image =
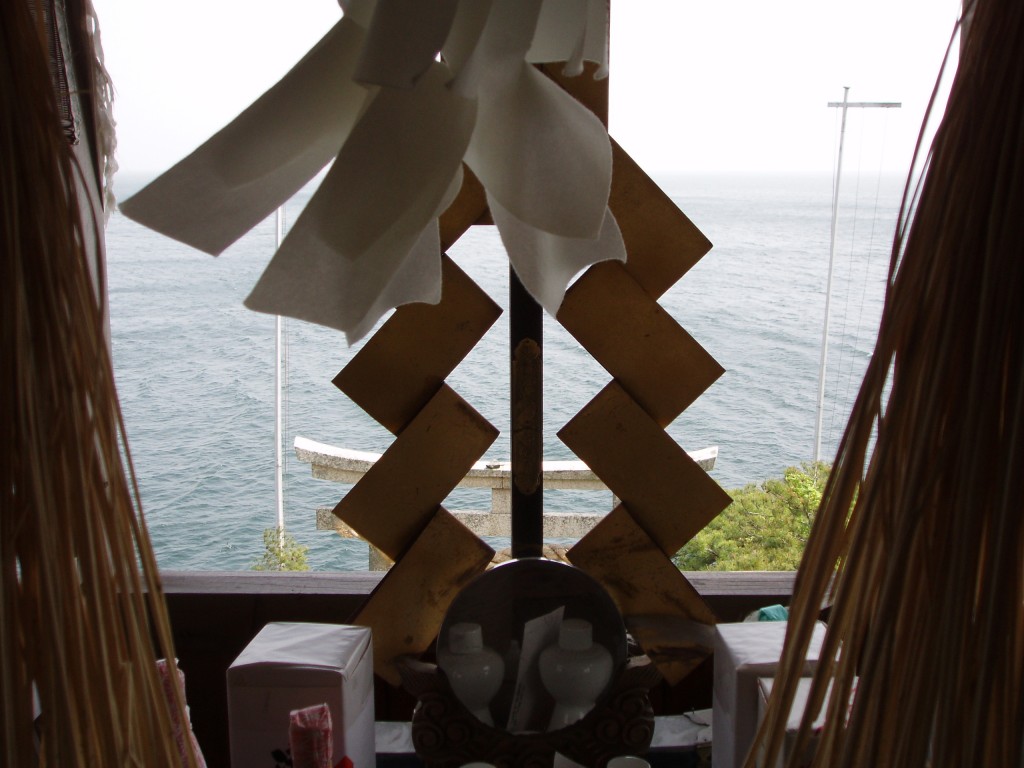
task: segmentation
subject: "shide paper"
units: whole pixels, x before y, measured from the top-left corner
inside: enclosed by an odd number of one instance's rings
[[[512,215],[488,195],[489,207],[510,260],[522,284],[545,310],[554,316],[557,312],[569,283],[581,270],[595,262],[609,260],[626,261],[626,251],[620,230],[610,210],[606,210],[597,240],[562,237],[525,224]]]
[[[566,61],[565,75],[574,76],[582,72],[584,59],[599,64],[598,78],[608,77],[608,19],[606,3],[587,0],[564,0],[560,2],[544,2],[541,11],[541,15],[526,60],[532,63]]]
[[[344,18],[278,83],[217,134],[119,207],[124,215],[159,232],[212,255],[217,255],[282,205],[337,155],[370,93],[351,79],[365,31]]]
[[[427,71],[447,37],[458,5],[458,0],[377,0],[355,77],[359,82],[395,88],[412,88],[418,78]]]
[[[276,85],[198,149],[120,206],[125,216],[215,256],[285,202],[333,159],[332,167],[245,302],[253,310],[299,318],[343,331],[351,343],[367,333],[386,311],[408,302],[438,302],[442,291],[437,218],[458,194],[464,162],[483,183],[509,259],[529,292],[554,315],[573,276],[595,261],[626,258],[620,233],[607,207],[611,178],[611,144],[600,120],[531,65],[538,62],[565,61],[567,74],[579,73],[584,59],[599,63],[599,77],[607,73],[607,5],[601,0],[345,0],[345,17]]]

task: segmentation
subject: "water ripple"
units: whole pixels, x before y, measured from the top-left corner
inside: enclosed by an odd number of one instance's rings
[[[265,221],[216,260],[141,228],[115,213],[108,228],[111,322],[117,378],[150,531],[163,568],[246,569],[262,554],[262,529],[275,525],[273,421],[274,318],[246,311],[241,303],[269,259],[273,240],[272,221]],[[715,245],[711,252],[662,298],[662,304],[727,370],[667,431],[687,450],[718,445],[721,453],[712,477],[729,489],[760,481],[811,457],[831,205],[830,179],[817,177],[724,177],[661,178],[662,186]],[[884,291],[888,244],[898,206],[899,180],[884,183],[872,243],[846,249],[837,259],[827,392],[825,452],[834,451],[873,344]],[[355,449],[384,452],[394,439],[339,392],[330,381],[360,347],[348,349],[337,332],[286,319],[288,359],[286,445],[298,434]],[[611,379],[556,322],[545,319],[545,458],[574,458],[554,433]],[[314,568],[343,570],[366,567],[367,545],[315,530],[315,507],[336,504],[348,487],[318,480],[286,450],[285,475],[286,516],[290,531],[309,548]],[[487,457],[508,459],[507,312],[452,375],[448,383],[503,432]],[[500,305],[507,305],[507,261],[493,228],[474,228],[457,243],[450,254]],[[548,492],[547,509],[607,509],[609,495]],[[451,498],[461,506],[487,506],[488,492],[460,491]],[[840,227],[853,228],[848,204]]]

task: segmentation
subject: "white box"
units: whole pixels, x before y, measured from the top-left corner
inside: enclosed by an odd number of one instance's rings
[[[714,649],[714,679],[712,725],[712,768],[739,768],[743,763],[751,746],[758,725],[758,678],[774,675],[782,652],[787,622],[743,622],[717,625]],[[813,673],[825,633],[825,626],[820,622],[814,630],[803,672],[805,676]]]
[[[366,627],[308,623],[269,623],[261,630],[228,668],[227,678],[231,761],[232,768],[276,768],[280,764],[273,753],[286,753],[289,746],[289,714],[293,710],[326,703],[331,712],[334,765],[344,765],[346,757],[355,768],[374,768],[375,762],[373,671],[371,632]]]
[[[812,681],[809,676],[799,680],[796,693],[788,716],[786,732],[781,753],[775,764],[776,768],[786,765],[795,747],[796,737],[808,703]],[[813,760],[819,734],[825,723],[827,709],[831,695],[831,682],[825,692],[824,705],[812,724],[813,731],[806,749],[800,760],[800,766],[809,766]],[[763,721],[768,701],[774,682],[774,677],[758,678],[758,722]],[[763,756],[759,756],[758,765],[764,766]],[[856,690],[856,681],[854,681],[851,699]]]

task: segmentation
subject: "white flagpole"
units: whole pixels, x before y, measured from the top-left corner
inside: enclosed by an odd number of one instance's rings
[[[279,545],[283,547],[284,543],[284,530],[285,524],[284,513],[283,473],[282,426],[282,378],[281,374],[282,362],[282,319],[280,315],[275,315],[275,441],[276,463],[276,491],[277,525],[279,536]],[[283,231],[283,210],[279,207],[276,212],[276,225],[275,250],[280,248]]]
[[[837,158],[833,198],[829,259],[819,371],[818,391],[813,453],[813,462],[820,460],[826,366],[834,258],[836,242],[839,201],[839,186],[842,167],[844,141],[847,112],[848,108],[901,108],[901,102],[848,102],[849,87],[844,87],[843,102],[828,102],[828,108],[842,108],[840,137]]]

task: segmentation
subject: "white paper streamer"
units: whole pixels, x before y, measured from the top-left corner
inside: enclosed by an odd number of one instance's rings
[[[584,59],[599,64],[594,77],[598,79],[608,76],[608,21],[606,0],[545,0],[532,44],[525,57],[528,62],[541,63],[567,61],[565,73],[568,77],[582,73]]]
[[[445,89],[446,70],[438,65],[417,83],[414,100],[383,91],[374,102],[245,303],[253,310],[299,318],[345,331],[350,343],[364,335],[387,309],[414,301],[437,302],[440,298],[440,245],[436,219],[455,197],[461,184],[461,159],[473,125],[476,104]],[[420,142],[426,143],[433,151],[419,152]],[[352,178],[365,180],[362,186],[351,185]]]
[[[355,76],[360,83],[398,88],[410,88],[434,61],[449,33],[459,0],[378,0]]]
[[[451,88],[468,97],[476,97],[484,90],[516,76],[534,36],[541,7],[541,0],[489,0],[490,8],[484,19],[469,11],[471,20],[467,23],[460,18],[452,34],[474,35],[472,42],[456,39],[452,41],[452,46],[461,53],[458,60],[448,60],[455,75]]]
[[[598,240],[565,238],[528,226],[514,217],[488,195],[488,203],[511,263],[523,285],[535,300],[552,316],[556,315],[567,288],[573,277],[592,264],[607,260],[626,261],[626,252],[621,233],[610,208],[606,212]]]
[[[449,72],[437,63],[410,91],[382,89],[352,132],[331,169],[292,230],[295,235],[306,227],[315,227],[319,237],[344,258],[355,259],[391,230],[403,227],[408,219],[416,222],[413,228],[419,233],[436,210],[462,160],[474,125],[477,108],[476,102],[462,98],[445,87]]]
[[[529,62],[567,60],[566,72],[581,72],[585,59],[599,63],[597,77],[607,72],[607,6],[604,0],[339,0],[347,15],[293,70],[224,129],[123,205],[122,212],[141,223],[215,256],[272,212],[336,156],[333,166],[245,302],[253,310],[295,317],[342,330],[351,342],[368,332],[389,309],[413,301],[437,302],[441,296],[438,218],[458,192],[463,160],[481,180],[514,268],[529,291],[554,315],[573,276],[593,262],[626,259],[621,234],[607,207],[611,178],[611,147],[601,121]]]
[[[552,81],[531,66],[520,61],[516,75],[509,81],[494,80],[481,90],[476,128],[466,154],[466,162],[493,198],[524,223],[563,237],[596,239],[599,235],[610,192],[612,155],[606,130],[597,117]]]
[[[212,255],[217,255],[286,201],[335,157],[357,119],[369,91],[351,80],[365,31],[344,18],[281,80],[228,125],[178,164],[119,206],[123,214],[137,222]]]

